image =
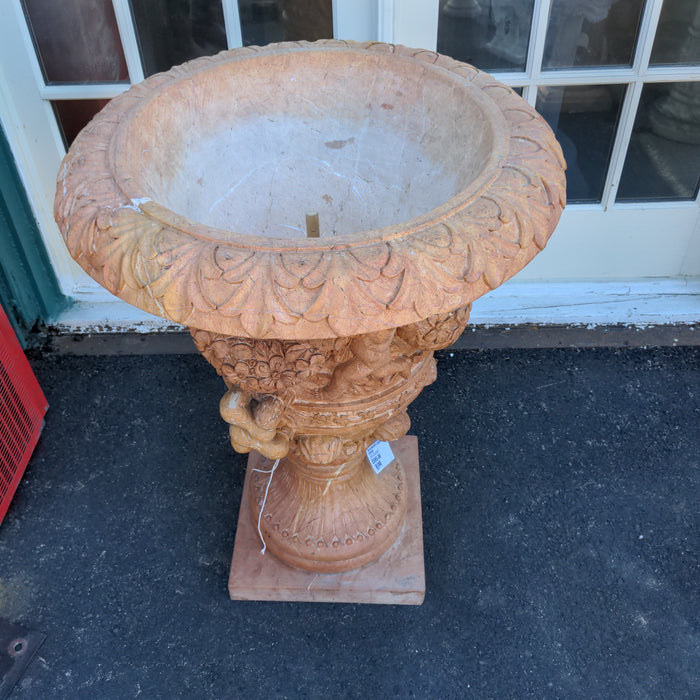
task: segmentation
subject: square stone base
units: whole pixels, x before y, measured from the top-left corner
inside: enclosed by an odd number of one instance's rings
[[[425,592],[421,503],[417,437],[407,436],[391,443],[392,451],[405,470],[407,491],[407,513],[404,527],[393,545],[378,559],[358,569],[337,574],[323,574],[305,571],[285,564],[269,552],[261,554],[262,545],[251,514],[248,495],[251,470],[264,460],[257,452],[249,455],[228,586],[231,598],[235,600],[400,604],[421,605]]]

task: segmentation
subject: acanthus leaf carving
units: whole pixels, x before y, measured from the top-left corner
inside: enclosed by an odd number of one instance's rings
[[[154,76],[111,101],[74,142],[61,168],[55,205],[56,216],[73,257],[92,275],[118,296],[168,318],[219,331],[285,337],[328,337],[348,335],[364,330],[391,327],[399,315],[402,324],[467,303],[512,275],[546,244],[565,203],[564,159],[551,131],[535,111],[510,90],[474,68],[435,53],[376,43],[328,42],[307,47],[392,53],[420,62],[426,72],[433,63],[481,91],[498,105],[510,135],[507,151],[494,179],[482,194],[457,206],[438,220],[348,245],[336,245],[333,240],[299,241],[299,246],[277,249],[275,243],[249,246],[245,236],[229,232],[216,241],[207,234],[200,237],[196,226],[153,202],[136,207],[117,181],[110,153],[122,123],[167,85],[191,79],[197,72],[272,50],[306,50],[307,44],[287,44],[273,48],[240,49],[189,63],[170,72]],[[121,233],[121,226],[129,226],[138,243]],[[264,295],[267,310],[261,308],[260,299]]]
[[[347,275],[347,253],[324,256],[323,265],[303,280],[309,291],[315,294],[310,305],[304,312],[304,318],[317,322],[326,320],[334,331],[339,335],[351,335],[360,331],[367,317],[375,316],[385,310],[384,305],[371,296],[362,280],[353,275]],[[340,319],[343,327],[348,328],[344,334],[335,319]]]
[[[375,282],[382,274],[390,258],[391,251],[388,244],[378,245],[352,248],[348,250],[348,254],[352,256],[357,262],[357,277],[365,282]]]

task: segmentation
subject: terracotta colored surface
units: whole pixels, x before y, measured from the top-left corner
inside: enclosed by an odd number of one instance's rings
[[[261,554],[261,544],[248,503],[252,468],[269,468],[255,452],[250,454],[239,517],[229,583],[229,591],[232,598],[240,600],[283,600],[288,601],[405,604],[420,605],[423,601],[425,590],[422,525],[417,438],[408,435],[392,444],[393,453],[401,463],[406,474],[407,506],[406,522],[394,545],[376,560],[356,570],[335,574],[316,574],[288,566],[268,552]]]
[[[199,350],[223,377],[229,389],[220,403],[221,416],[229,423],[232,446],[241,453],[254,449],[272,460],[282,459],[268,493],[268,507],[261,526],[270,550],[287,563],[320,572],[335,572],[354,568],[374,559],[388,548],[401,530],[406,506],[401,469],[393,469],[381,481],[374,480],[364,452],[376,440],[392,441],[404,436],[411,425],[405,408],[436,375],[433,351],[451,344],[462,332],[468,320],[468,307],[408,326],[346,338],[305,341],[255,340],[225,336],[192,329],[192,335]],[[250,504],[256,519],[268,476],[262,473],[254,478]]]
[[[560,215],[565,199],[564,159],[549,127],[526,102],[491,77],[467,65],[433,53],[386,45],[327,42],[239,49],[190,62],[147,80],[113,100],[73,143],[59,174],[55,215],[73,256],[90,275],[119,297],[147,311],[193,327],[234,336],[295,339],[339,337],[404,325],[464,306],[513,275],[543,248]],[[249,219],[245,212],[226,229],[188,218],[189,210],[198,211],[197,179],[205,177],[207,203],[220,197],[221,169],[241,155],[225,153],[223,143],[213,173],[182,171],[191,153],[190,143],[213,130],[224,136],[241,128],[250,129],[262,119],[287,110],[312,129],[323,127],[321,144],[329,143],[327,122],[342,120],[335,142],[357,137],[370,121],[377,141],[389,131],[401,128],[406,142],[421,147],[429,169],[421,171],[415,157],[403,182],[419,181],[432,191],[419,215],[396,221],[379,220],[382,227],[367,230],[363,219],[360,228],[332,237],[322,215],[320,240],[258,236],[256,231],[237,232]],[[301,228],[305,211],[316,207],[324,192],[299,189],[290,216]],[[304,168],[295,170],[286,187],[297,188],[309,180]],[[393,154],[390,170],[401,170],[401,151]],[[348,170],[347,178],[362,180],[363,171]],[[303,129],[285,131],[291,143]],[[313,107],[316,95],[326,96],[321,108]],[[178,208],[177,213],[163,205],[164,199]],[[361,65],[357,82],[348,80]],[[396,189],[398,182],[386,182],[386,189]],[[318,145],[330,153],[340,149]]]
[[[55,215],[74,258],[107,289],[143,309],[188,325],[199,350],[223,377],[229,389],[219,405],[235,449],[281,460],[270,490],[262,529],[270,550],[289,564],[324,573],[355,569],[382,554],[399,535],[407,508],[401,468],[393,469],[380,483],[370,478],[364,455],[372,441],[400,439],[411,425],[405,408],[435,376],[433,352],[454,342],[467,324],[471,301],[517,272],[544,247],[564,207],[565,182],[561,152],[547,124],[518,95],[474,68],[437,54],[384,44],[329,41],[240,49],[188,63],[149,79],[112,101],[75,141],[59,173]],[[250,491],[253,518],[264,495],[265,477],[256,474]],[[311,210],[319,213],[320,238],[305,238],[305,215]]]

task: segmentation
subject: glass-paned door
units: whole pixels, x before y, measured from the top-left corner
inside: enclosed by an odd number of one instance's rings
[[[50,100],[66,149],[80,130],[106,103],[107,99],[128,88],[130,84],[189,60],[238,46],[284,41],[333,39],[333,2],[329,0],[72,0],[59,4],[51,0],[20,0],[41,74],[41,86]]]
[[[330,37],[393,42],[443,52],[487,70],[517,91],[543,114],[558,136],[568,160],[568,206],[548,249],[518,276],[522,280],[632,279],[700,274],[700,234],[698,196],[700,165],[700,4],[695,0],[304,0],[53,0],[7,0],[0,27],[0,114],[63,292],[78,298],[104,298],[106,294],[71,261],[52,218],[55,179],[62,157],[75,135],[108,100],[149,75],[183,61],[227,48],[271,41]]]
[[[53,203],[56,175],[66,150],[83,127],[112,98],[147,77],[188,60],[245,45],[339,37],[376,40],[377,12],[376,0],[62,0],[8,0],[0,27],[0,118],[6,123],[13,151],[22,168],[24,182],[64,293],[78,297],[104,297],[104,293],[80,270],[67,253],[53,220]]]
[[[559,279],[609,277],[617,271],[618,277],[700,274],[700,260],[688,259],[691,238],[698,236],[698,189],[700,182],[700,4],[695,0],[433,0],[434,22],[425,16],[425,2],[409,0],[403,5],[423,14],[423,33],[412,28],[410,40],[486,70],[522,93],[550,124],[562,146],[568,165],[568,206],[558,232],[550,244],[554,254],[540,257],[520,275],[520,279],[537,278]],[[656,268],[650,251],[656,246],[665,247],[665,264]],[[398,25],[394,39],[401,44],[407,35]],[[645,225],[639,226],[641,211]]]

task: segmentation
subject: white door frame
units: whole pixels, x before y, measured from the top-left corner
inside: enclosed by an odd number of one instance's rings
[[[698,201],[631,204],[613,202],[643,83],[651,81],[700,80],[698,67],[648,67],[651,43],[663,1],[647,1],[640,31],[642,46],[631,68],[579,69],[572,71],[540,72],[550,0],[534,0],[533,33],[524,73],[496,73],[498,78],[513,86],[523,86],[523,97],[534,105],[539,85],[625,83],[631,86],[626,92],[602,203],[569,205],[547,249],[511,281],[476,305],[473,320],[488,323],[567,323],[578,314],[589,322],[688,322],[698,289],[696,282],[684,279],[700,277],[700,208]],[[128,84],[45,86],[19,0],[9,0],[0,28],[0,120],[6,132],[51,261],[63,292],[81,303],[67,311],[61,322],[65,328],[92,329],[105,325],[148,330],[172,326],[119,301],[90,279],[70,258],[53,219],[54,182],[65,149],[48,99],[109,98],[128,88]],[[434,50],[437,38],[438,0],[333,0],[334,34],[339,38],[389,41]],[[144,79],[128,0],[112,0],[132,82]],[[228,44],[232,47],[242,44],[237,0],[223,0]],[[635,298],[644,298],[644,314],[635,314]],[[518,307],[518,296],[528,297],[527,309]],[[552,304],[552,283],[557,283],[556,304]],[[610,302],[626,296],[627,306]],[[683,297],[682,306],[668,302]],[[700,302],[695,320],[700,320]]]

